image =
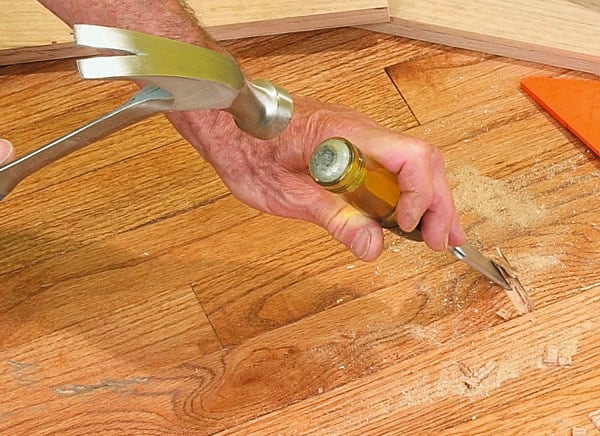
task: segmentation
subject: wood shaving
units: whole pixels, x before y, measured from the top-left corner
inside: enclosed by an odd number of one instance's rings
[[[479,381],[481,381],[489,376],[489,375],[496,367],[495,363],[494,361],[490,361],[483,366],[478,369],[475,374]]]
[[[571,435],[574,436],[586,436],[587,431],[586,430],[585,428],[579,427],[573,427],[571,431]]]
[[[554,345],[548,345],[546,348],[546,352],[543,361],[544,364],[549,365],[555,365],[558,363],[559,357],[559,353],[558,355],[559,350],[558,346]]]
[[[507,282],[511,289],[505,291],[507,295],[517,311],[519,315],[531,312],[535,310],[535,306],[529,296],[527,291],[517,276],[507,259],[498,246],[497,251],[499,258],[494,263],[503,277]]]
[[[558,346],[553,344],[547,346],[545,354],[543,359],[543,363],[547,366],[570,366],[572,363],[572,353],[566,349],[562,349]]]
[[[596,428],[600,430],[600,410],[597,410],[597,411],[590,413],[588,416],[590,420]]]
[[[599,282],[591,285],[580,288],[580,291],[585,291],[590,290],[592,289],[600,286],[600,282]]]
[[[496,315],[502,319],[506,321],[510,319],[510,315],[509,313],[506,309],[502,308],[495,312]]]
[[[570,366],[572,363],[572,357],[570,356],[559,356],[558,362],[557,362],[559,366]]]
[[[496,369],[496,365],[494,361],[489,361],[483,366],[474,371],[469,366],[462,362],[457,362],[458,365],[461,371],[466,377],[463,381],[469,389],[474,389]]]

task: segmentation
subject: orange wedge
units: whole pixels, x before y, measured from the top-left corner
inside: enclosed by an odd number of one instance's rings
[[[565,78],[533,77],[527,77],[521,81],[522,88],[539,104],[556,119],[567,128],[600,157],[600,80],[569,79]]]

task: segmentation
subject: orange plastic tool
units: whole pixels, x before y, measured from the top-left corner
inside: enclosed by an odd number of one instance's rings
[[[529,77],[522,80],[521,84],[522,88],[556,119],[565,126],[600,157],[600,80],[569,79],[565,78]]]

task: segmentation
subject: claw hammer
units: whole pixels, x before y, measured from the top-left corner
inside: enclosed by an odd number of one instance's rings
[[[104,56],[77,60],[79,75],[85,79],[129,80],[147,84],[128,101],[114,110],[0,168],[0,200],[10,193],[23,179],[47,165],[114,132],[159,112],[180,111],[196,109],[220,109],[231,113],[239,128],[259,139],[270,139],[280,134],[290,122],[293,111],[293,100],[286,91],[266,80],[248,81],[235,61],[227,56],[205,48],[153,35],[128,30],[92,25],[74,25],[75,42],[76,46],[119,51],[126,55]]]

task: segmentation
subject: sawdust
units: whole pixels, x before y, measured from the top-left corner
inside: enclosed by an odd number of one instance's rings
[[[538,367],[541,360],[542,346],[538,349],[530,349],[528,353],[507,355],[501,360],[494,361],[495,368],[487,377],[474,386],[466,383],[467,377],[461,369],[461,365],[456,361],[447,363],[447,367],[442,370],[434,383],[423,383],[403,392],[403,405],[410,406],[418,405],[432,402],[437,399],[452,396],[458,396],[470,398],[477,398],[489,396],[491,392],[498,388],[506,381],[517,378],[525,369]]]
[[[415,339],[426,342],[430,345],[437,347],[441,346],[441,341],[440,341],[437,328],[433,326],[425,326],[417,324],[406,324],[404,327],[407,335]]]
[[[534,201],[532,197],[523,189],[514,189],[506,182],[481,175],[473,166],[459,166],[448,171],[454,183],[453,193],[457,209],[463,212],[474,212],[494,227],[494,231],[506,234],[511,231],[529,229],[537,224],[545,217],[545,210]]]
[[[552,270],[558,268],[565,268],[565,266],[562,262],[559,254],[547,255],[539,255],[528,253],[524,254],[519,254],[511,255],[510,260],[514,270],[518,273],[523,273],[529,271],[544,272],[548,270]]]

